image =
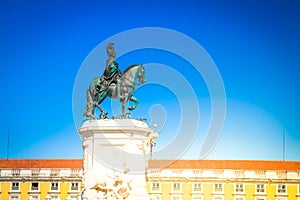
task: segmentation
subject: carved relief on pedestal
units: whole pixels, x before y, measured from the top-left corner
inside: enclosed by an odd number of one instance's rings
[[[131,183],[131,181],[127,174],[128,172],[126,169],[121,175],[117,173],[115,173],[115,177],[113,178],[109,177],[113,180],[106,180],[101,183],[96,183],[94,187],[90,188],[97,191],[97,197],[100,199],[127,199],[129,196],[132,188]]]

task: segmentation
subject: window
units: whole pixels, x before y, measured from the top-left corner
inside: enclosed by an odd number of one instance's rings
[[[57,196],[51,196],[51,200],[59,200],[59,197]]]
[[[154,191],[160,191],[160,183],[152,183],[151,187],[152,185],[151,190]]]
[[[52,182],[51,185],[51,189],[50,187],[51,191],[57,191],[58,189],[58,182]]]
[[[34,191],[38,191],[39,189],[39,183],[35,182],[31,183],[31,190]],[[37,196],[33,196],[34,198]]]
[[[218,184],[214,184],[214,191],[217,192],[222,192],[222,184],[220,183],[216,183]]]
[[[79,184],[77,183],[71,183],[71,190],[79,190]]]
[[[213,197],[213,200],[223,200],[223,198],[221,197]]]
[[[200,196],[194,196],[193,195],[192,200],[202,200],[204,199]]]
[[[20,190],[19,189],[19,182],[13,182],[11,185],[11,190],[16,191]]]
[[[37,195],[34,195],[30,196],[29,200],[39,200],[39,196]]]
[[[70,196],[69,199],[72,200],[78,200],[78,197],[76,196]]]
[[[161,200],[161,196],[156,195],[152,195],[150,199],[153,200]]]
[[[265,185],[263,184],[257,184],[256,187],[256,192],[259,193],[264,193],[265,191]]]
[[[244,200],[244,197],[235,197],[235,200]]]
[[[280,193],[286,193],[286,185],[283,184],[279,184],[277,187],[277,192]]]
[[[172,190],[175,191],[181,191],[181,183],[173,183]]]
[[[235,186],[237,186],[235,188],[235,192],[240,193],[244,192],[244,184],[237,183]]]
[[[200,183],[193,183],[193,190],[194,192],[198,192],[202,191],[202,184]]]
[[[171,197],[171,200],[181,200],[183,199],[179,196],[175,196]]]
[[[12,195],[11,197],[10,195],[10,200],[19,200],[19,196],[17,195]]]

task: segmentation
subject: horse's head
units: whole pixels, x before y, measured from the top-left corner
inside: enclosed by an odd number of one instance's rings
[[[129,83],[136,85],[142,84],[146,82],[145,74],[145,70],[142,64],[134,64],[125,69],[125,70],[122,75],[123,78],[126,83],[126,81],[128,82],[129,80]],[[137,82],[137,78],[139,82],[138,84]]]
[[[137,71],[137,76],[139,79],[140,84],[144,84],[146,81],[145,74],[145,70],[142,64],[140,66],[139,64],[138,73]]]

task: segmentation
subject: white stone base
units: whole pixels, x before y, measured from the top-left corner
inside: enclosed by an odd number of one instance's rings
[[[84,153],[84,174],[83,176],[84,198],[89,200],[104,199],[104,196],[110,196],[110,199],[121,199],[122,196],[120,188],[124,191],[129,193],[128,200],[147,200],[149,197],[146,188],[145,169],[146,169],[149,157],[150,143],[157,138],[157,134],[144,122],[132,119],[107,119],[105,120],[86,120],[83,124],[79,131],[82,137]],[[93,187],[96,186],[102,189],[106,187],[111,190],[110,192],[96,191]],[[116,186],[117,180],[120,183]]]

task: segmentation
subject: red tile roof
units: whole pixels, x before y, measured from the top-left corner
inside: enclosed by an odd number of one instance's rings
[[[273,161],[253,160],[149,160],[149,168],[152,169],[163,169],[161,168],[168,169],[224,169],[245,170],[288,170],[286,171],[293,170],[300,171],[300,162],[294,161]]]
[[[300,171],[300,162],[296,161],[274,161],[252,160],[149,160],[149,169],[162,169],[160,168],[169,169],[223,169],[246,170],[275,170]],[[3,159],[0,159],[0,169],[3,168],[83,168],[83,159],[11,159],[7,160]]]
[[[10,159],[8,160],[0,159],[0,168],[83,168],[83,160],[81,159]]]

